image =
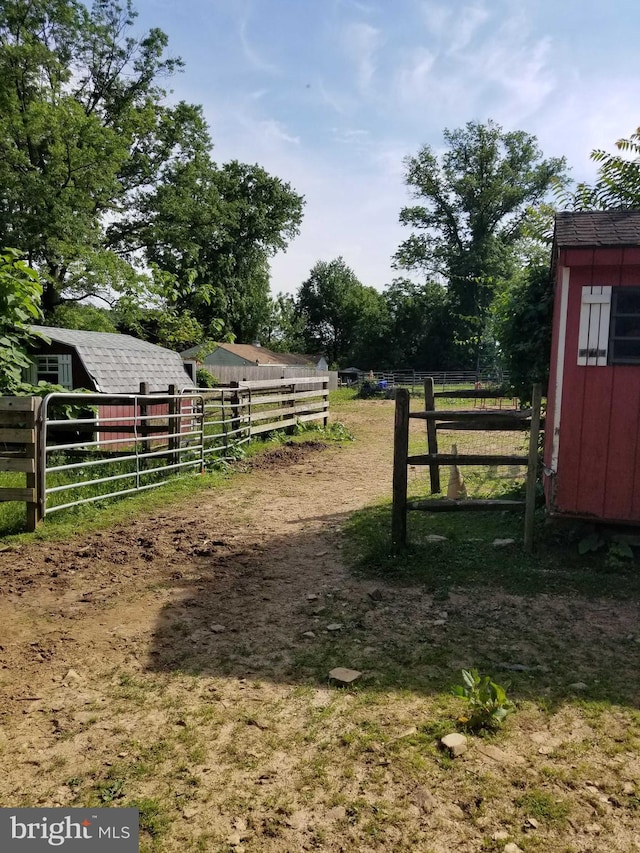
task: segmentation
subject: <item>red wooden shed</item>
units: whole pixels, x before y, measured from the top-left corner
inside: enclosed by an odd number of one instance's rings
[[[544,454],[547,506],[551,515],[580,517],[594,520],[640,524],[640,211],[559,213],[556,218],[552,266],[555,283],[553,331]]]

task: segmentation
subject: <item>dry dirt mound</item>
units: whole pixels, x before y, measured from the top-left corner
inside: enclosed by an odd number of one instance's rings
[[[327,448],[328,444],[317,441],[310,441],[298,442],[288,441],[282,445],[260,454],[244,465],[244,470],[267,470],[280,469],[286,466],[304,461],[311,455]]]

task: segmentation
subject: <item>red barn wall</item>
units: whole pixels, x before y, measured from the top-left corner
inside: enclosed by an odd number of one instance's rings
[[[584,366],[577,364],[579,323],[583,287],[593,285],[640,286],[640,249],[579,249],[559,252],[556,290],[545,460],[547,468],[552,467],[553,427],[556,421],[556,386],[558,382],[558,357],[561,346],[562,307],[561,302],[563,267],[569,267],[568,293],[560,418],[557,440],[557,467],[547,483],[548,506],[553,514],[566,514],[607,520],[640,523],[640,365]]]

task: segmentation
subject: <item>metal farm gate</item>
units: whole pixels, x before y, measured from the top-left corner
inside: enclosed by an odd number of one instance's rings
[[[328,379],[304,377],[282,381],[258,381],[211,389],[193,389],[180,393],[148,394],[143,386],[139,394],[112,394],[54,393],[45,397],[40,408],[37,462],[37,498],[41,517],[71,507],[159,487],[180,473],[202,473],[212,461],[233,459],[241,453],[241,447],[254,436],[280,430],[289,430],[304,421],[321,420],[326,424],[328,412]]]

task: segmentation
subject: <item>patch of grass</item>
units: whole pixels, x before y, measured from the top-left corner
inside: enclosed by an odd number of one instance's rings
[[[569,803],[542,789],[535,788],[527,792],[515,800],[515,805],[522,810],[525,817],[530,817],[550,823],[564,823],[571,811],[571,807]]]
[[[428,591],[441,595],[453,586],[497,587],[514,594],[560,593],[575,592],[588,596],[640,597],[640,573],[626,568],[617,571],[605,570],[602,555],[580,556],[562,532],[546,526],[543,514],[538,515],[536,525],[536,554],[526,554],[522,547],[522,515],[509,513],[431,513],[412,512],[408,514],[408,546],[402,554],[394,555],[391,550],[391,504],[386,502],[355,512],[344,526],[345,544],[344,552],[357,574],[398,583],[422,583]],[[493,546],[494,539],[515,539],[514,545],[499,548]],[[447,541],[429,542],[426,538],[432,534],[445,536]]]
[[[128,801],[125,807],[137,808],[139,812],[139,823],[140,831],[144,832],[148,835],[155,841],[161,837],[167,830],[170,824],[170,820],[158,799],[152,798],[141,798]]]

